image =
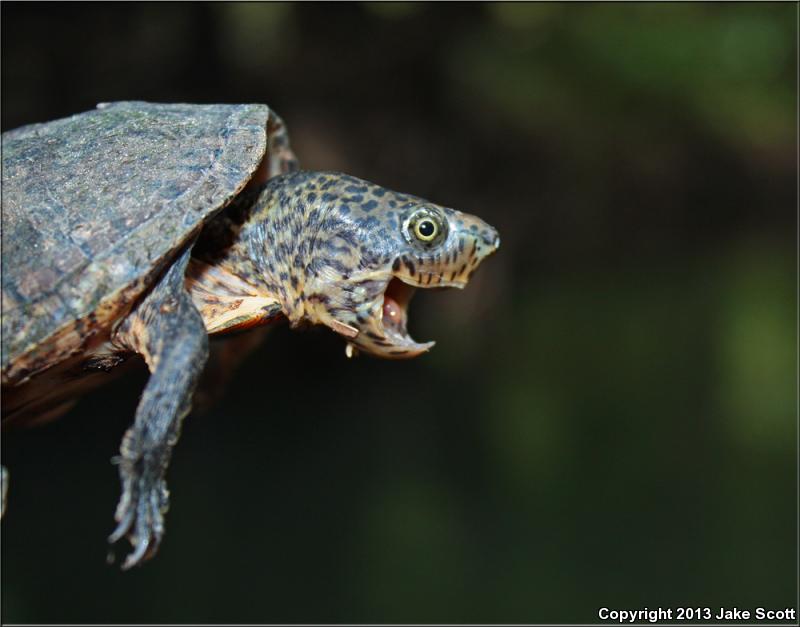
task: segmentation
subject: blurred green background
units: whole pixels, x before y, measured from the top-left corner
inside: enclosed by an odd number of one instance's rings
[[[2,524],[2,622],[592,622],[599,608],[797,606],[796,409],[796,6],[790,3],[576,4],[30,4],[2,3],[2,129],[68,115],[110,100],[268,103],[284,117],[303,168],[340,170],[477,214],[499,228],[503,244],[463,293],[419,293],[412,306],[411,329],[416,338],[439,342],[430,354],[408,363],[345,358],[343,342],[328,332],[295,333],[279,327],[236,375],[226,398],[210,413],[188,417],[169,472],[172,501],[164,544],[156,560],[128,574],[104,563],[119,487],[111,459],[132,416],[146,376],[133,374],[87,397],[65,418],[43,428],[5,432],[1,451],[12,478],[8,513]]]

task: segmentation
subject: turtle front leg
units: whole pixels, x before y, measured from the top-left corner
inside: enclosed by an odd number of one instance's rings
[[[168,508],[168,493],[165,477],[172,449],[179,437],[182,419],[190,410],[193,391],[208,357],[208,338],[202,318],[184,287],[184,276],[189,255],[188,250],[166,272],[150,293],[122,323],[115,336],[115,344],[143,355],[151,374],[138,406],[134,423],[123,438],[119,456],[117,460],[123,492],[115,514],[118,525],[109,538],[112,544],[126,536],[134,548],[121,567],[127,569],[151,557],[156,553],[164,533],[164,515]]]

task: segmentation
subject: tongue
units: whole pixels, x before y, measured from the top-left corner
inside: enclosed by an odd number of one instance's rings
[[[405,329],[405,313],[396,300],[387,295],[384,296],[383,313],[383,319],[384,325],[401,332]]]

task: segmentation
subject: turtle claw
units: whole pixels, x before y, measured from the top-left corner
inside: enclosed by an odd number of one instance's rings
[[[134,551],[127,556],[121,567],[123,570],[127,570],[136,565],[141,563],[149,555],[153,555],[150,552],[150,545],[151,539],[147,537],[144,541],[140,541],[139,543],[134,545],[135,547]]]
[[[124,537],[128,533],[133,521],[133,513],[130,509],[125,515],[123,519],[119,520],[118,525],[108,538],[109,544],[114,544]]]
[[[123,477],[123,493],[115,514],[117,526],[108,539],[109,543],[113,544],[126,537],[134,549],[125,559],[121,568],[127,570],[147,560],[157,552],[164,534],[164,515],[168,507],[168,493],[164,480],[147,481],[145,477],[135,478]]]

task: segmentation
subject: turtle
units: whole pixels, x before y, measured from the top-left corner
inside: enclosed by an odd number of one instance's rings
[[[131,546],[121,568],[128,569],[154,557],[163,539],[169,499],[165,474],[209,352],[209,335],[237,332],[282,318],[295,328],[322,324],[344,338],[347,356],[363,353],[390,359],[412,358],[429,350],[434,342],[417,343],[407,332],[407,306],[416,287],[464,287],[480,262],[499,247],[498,231],[477,217],[341,173],[300,170],[283,120],[265,104],[168,104],[128,101],[98,104],[95,109],[53,121],[28,125],[2,134],[2,376],[4,424],[46,421],[63,414],[83,392],[105,382],[125,362],[142,359],[150,372],[131,426],[125,433],[115,459],[122,488],[110,544],[126,539]],[[3,493],[8,485],[3,468]]]

